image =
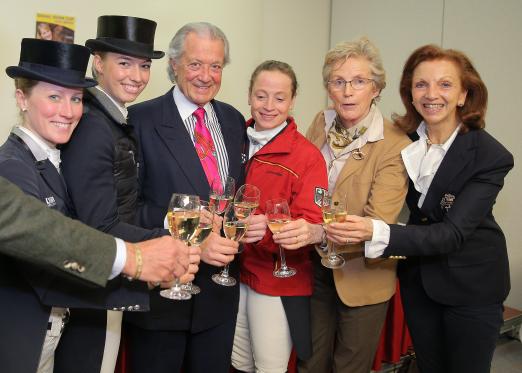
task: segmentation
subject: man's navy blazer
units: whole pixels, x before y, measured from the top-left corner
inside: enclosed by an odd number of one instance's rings
[[[138,218],[139,224],[146,228],[162,227],[172,193],[181,193],[197,195],[204,200],[209,200],[209,184],[191,138],[187,131],[174,101],[172,88],[165,95],[130,107],[129,112],[130,122],[135,128],[140,148],[140,177],[141,197]],[[152,310],[148,313],[127,315],[129,321],[146,329],[159,330],[189,330],[196,332],[218,325],[236,316],[239,297],[239,287],[224,287],[216,284],[210,279],[213,274],[219,272],[220,268],[201,262],[194,283],[201,287],[202,292],[189,301],[177,302],[160,297],[157,290],[151,292],[150,306]],[[246,159],[243,150],[245,135],[245,120],[239,111],[225,103],[213,99],[212,104],[220,124],[229,160],[229,176],[234,177],[238,186],[242,179],[243,161]],[[231,274],[238,279],[237,258],[230,266]]]

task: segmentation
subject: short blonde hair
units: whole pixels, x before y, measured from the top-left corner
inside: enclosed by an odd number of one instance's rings
[[[367,59],[369,63],[372,76],[376,88],[380,91],[386,87],[386,76],[379,51],[375,45],[366,37],[362,37],[355,41],[345,41],[337,44],[335,47],[328,51],[325,57],[322,74],[323,76],[323,83],[326,89],[333,69],[338,65],[345,62],[349,57],[361,57]]]

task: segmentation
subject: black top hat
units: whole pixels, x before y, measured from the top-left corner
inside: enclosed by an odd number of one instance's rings
[[[97,83],[94,79],[84,78],[90,55],[89,49],[83,46],[74,44],[69,44],[53,41],[36,39],[24,38],[21,43],[20,57],[18,66],[10,66],[6,68],[6,74],[12,78],[19,77],[48,82],[54,84],[66,87],[79,88],[94,87]]]
[[[92,52],[99,51],[114,52],[137,57],[156,59],[162,58],[165,54],[163,51],[154,51],[154,36],[157,23],[148,19],[126,16],[113,16],[106,15],[98,17],[97,35],[96,39],[88,39],[85,44]]]

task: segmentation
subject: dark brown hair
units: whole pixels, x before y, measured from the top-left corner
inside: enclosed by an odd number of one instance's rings
[[[253,93],[252,92],[253,86],[256,79],[259,74],[263,71],[278,71],[286,75],[290,78],[292,87],[292,98],[296,96],[298,85],[296,76],[291,66],[284,62],[272,60],[267,60],[258,65],[252,74],[249,85],[249,94]]]
[[[400,83],[400,93],[401,99],[407,111],[402,117],[394,113],[392,117],[395,123],[409,133],[414,132],[423,119],[412,104],[412,80],[414,71],[419,64],[426,61],[443,60],[453,62],[459,71],[462,88],[467,91],[466,99],[463,107],[457,107],[457,116],[462,123],[461,132],[466,132],[470,130],[485,128],[485,118],[488,94],[487,89],[479,74],[468,57],[463,53],[459,51],[451,49],[444,49],[434,45],[425,45],[415,50],[406,61],[403,71]]]

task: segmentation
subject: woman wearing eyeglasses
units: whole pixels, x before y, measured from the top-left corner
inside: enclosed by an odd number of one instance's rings
[[[306,135],[321,151],[327,166],[329,189],[334,201],[346,198],[348,213],[378,218],[387,222],[396,222],[404,202],[407,189],[407,175],[399,152],[411,142],[404,132],[384,119],[376,103],[385,84],[385,73],[378,50],[368,39],[362,38],[356,41],[340,43],[326,54],[323,70],[323,81],[333,106],[318,113]],[[323,267],[319,259],[327,254],[320,248],[313,254],[314,270],[314,291],[311,302],[313,355],[309,360],[299,362],[299,372],[333,372],[368,373],[371,369],[373,360],[386,314],[388,302],[396,290],[396,259],[368,260],[364,258],[364,245],[345,242],[337,245],[337,252],[342,254],[346,265],[334,270]],[[335,222],[328,227],[335,227]]]

